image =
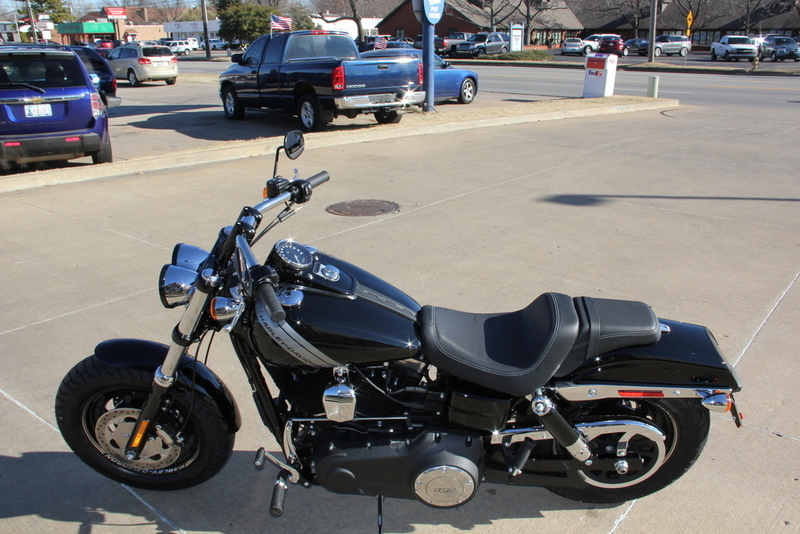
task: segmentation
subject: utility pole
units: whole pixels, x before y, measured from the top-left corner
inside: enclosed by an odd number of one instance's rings
[[[35,24],[32,7],[30,1],[31,0],[26,0],[27,8],[28,12],[29,20],[31,27],[32,42],[37,42],[37,38],[38,40]]]
[[[649,31],[648,61],[649,62],[654,62],[655,55],[654,54],[657,23],[658,0],[651,0],[650,12]]]

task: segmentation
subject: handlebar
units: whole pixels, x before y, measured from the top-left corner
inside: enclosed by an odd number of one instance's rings
[[[326,182],[330,179],[328,172],[322,171],[307,179],[313,188],[315,188],[322,184]]]
[[[274,287],[269,283],[263,283],[258,286],[256,291],[258,296],[267,309],[268,314],[272,321],[278,324],[286,320],[286,314],[277,296]]]
[[[292,191],[286,191],[276,196],[269,198],[257,204],[253,208],[263,215],[266,212],[281,204],[292,200]],[[321,171],[304,181],[311,185],[312,189],[314,189],[320,185],[328,181],[330,178],[329,174],[325,171]]]

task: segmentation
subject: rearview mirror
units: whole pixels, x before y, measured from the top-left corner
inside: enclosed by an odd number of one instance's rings
[[[292,160],[296,159],[301,155],[304,150],[304,138],[302,133],[298,130],[294,130],[287,133],[284,139],[284,148],[288,157]]]
[[[241,53],[236,53],[238,54],[233,54],[231,57],[231,62],[239,64],[241,64],[243,58],[243,54]]]

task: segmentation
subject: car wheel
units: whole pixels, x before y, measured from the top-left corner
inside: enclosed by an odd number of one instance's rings
[[[170,78],[165,80],[167,85],[175,85],[177,78]]]
[[[228,85],[223,92],[223,106],[224,112],[227,118],[233,120],[241,120],[244,116],[245,110],[238,98],[235,89]]]
[[[628,56],[629,54],[629,48],[625,47],[624,49],[623,47],[622,54],[620,55],[624,56]]]
[[[136,87],[142,84],[136,75],[135,71],[131,70],[128,73],[127,78],[129,83],[131,87]]]
[[[723,59],[728,62],[732,60],[731,56],[730,58],[730,52],[726,50],[723,56]]]
[[[403,116],[396,110],[390,110],[382,109],[374,113],[374,117],[379,124],[392,124],[399,123]]]
[[[466,78],[462,83],[458,99],[459,104],[467,104],[471,103],[474,99],[476,94],[476,86],[475,81],[471,78]]]
[[[776,52],[773,52],[771,56],[771,60],[772,62],[776,62],[777,60],[777,56]]]
[[[508,52],[508,49],[506,47],[502,47],[500,53],[503,54]]]
[[[184,56],[188,56],[190,52],[190,50],[189,49],[185,49],[183,53]]]
[[[687,52],[688,52],[686,48],[682,48],[679,53],[680,56],[683,57],[687,56]]]
[[[583,55],[585,56],[592,52],[592,50],[590,46],[586,46],[583,50]]]
[[[484,55],[485,51],[484,49],[480,48],[478,48],[476,52],[476,57],[480,57]]]
[[[101,149],[96,152],[91,154],[92,162],[93,164],[112,163],[113,160],[111,144],[109,142],[101,145]]]
[[[711,61],[716,61],[717,57],[717,56],[714,50],[712,50],[711,53]]]
[[[660,57],[662,54],[662,49],[660,48],[655,48],[654,51],[654,56],[656,57]]]
[[[297,114],[300,121],[301,129],[306,132],[323,130],[327,123],[322,120],[320,107],[318,99],[314,93],[305,93],[299,99],[297,107]]]

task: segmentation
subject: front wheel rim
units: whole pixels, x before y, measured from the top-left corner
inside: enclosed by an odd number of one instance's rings
[[[302,123],[307,129],[311,129],[314,124],[314,111],[313,107],[310,102],[305,102],[301,105],[300,114],[300,118]]]

